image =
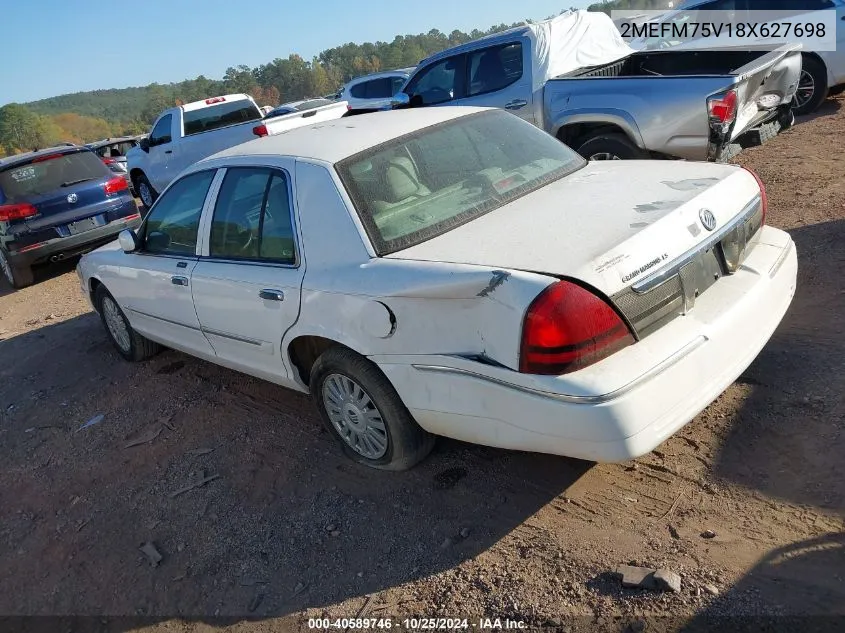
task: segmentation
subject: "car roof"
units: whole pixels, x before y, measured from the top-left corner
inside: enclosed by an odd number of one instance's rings
[[[476,113],[495,109],[460,106],[446,106],[442,107],[420,108],[378,112],[342,118],[297,128],[278,134],[257,139],[229,148],[212,156],[198,164],[207,168],[212,161],[225,163],[225,159],[241,156],[271,156],[275,155],[335,163],[363,151],[402,136],[433,125]]]
[[[117,137],[105,139],[98,141],[87,143],[86,146],[93,149],[101,147],[108,145],[134,141],[138,140],[136,136],[127,136],[123,137]]]
[[[0,158],[0,167],[7,167],[14,164],[27,162],[41,156],[59,153],[69,153],[70,150],[76,151],[81,150],[89,151],[89,148],[81,145],[59,145],[37,150],[33,152],[27,152],[4,158]]]

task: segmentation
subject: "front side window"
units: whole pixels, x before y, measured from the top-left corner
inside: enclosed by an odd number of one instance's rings
[[[335,166],[356,208],[377,253],[384,255],[418,244],[500,207],[582,167],[587,162],[575,152],[538,128],[504,111],[489,111],[462,117],[417,131],[343,160]]]
[[[155,126],[150,135],[149,142],[150,146],[162,145],[163,144],[170,143],[172,139],[171,134],[172,118],[172,114],[167,114],[158,121]]]
[[[227,172],[218,195],[212,222],[209,255],[217,258],[259,260],[292,265],[296,262],[295,246],[287,179],[282,172],[265,168],[229,168]]]
[[[519,80],[523,73],[522,45],[519,42],[477,51],[470,54],[468,62],[469,76],[468,96],[473,96],[501,90]]]
[[[156,201],[146,218],[143,241],[143,250],[148,253],[190,256],[195,254],[200,217],[206,196],[215,173],[214,169],[191,174],[179,180],[164,192],[160,199]]]
[[[463,77],[464,57],[459,56],[442,60],[433,64],[416,75],[405,90],[410,97],[412,106],[421,106],[434,105],[460,98],[461,94],[461,78]]]

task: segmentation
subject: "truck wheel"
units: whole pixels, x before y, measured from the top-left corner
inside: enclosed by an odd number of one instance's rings
[[[160,350],[160,346],[139,334],[132,328],[116,301],[104,286],[100,285],[97,289],[95,296],[95,303],[109,338],[117,350],[124,359],[135,362],[144,360],[153,356]]]
[[[827,74],[827,69],[818,59],[804,55],[802,59],[802,68],[797,91],[793,99],[792,106],[797,115],[804,115],[809,114],[816,110],[826,98],[828,93]]]
[[[34,284],[34,275],[30,266],[14,266],[8,259],[5,252],[0,247],[0,269],[2,269],[3,276],[12,288],[19,289]]]
[[[338,346],[327,349],[317,360],[311,371],[310,388],[324,422],[332,434],[339,442],[345,454],[355,461],[372,468],[397,471],[409,469],[428,455],[434,445],[435,437],[421,428],[412,417],[392,385],[375,364],[347,348]]]
[[[142,202],[147,209],[151,207],[157,198],[158,194],[149,182],[146,176],[142,172],[136,179],[135,188]]]
[[[644,159],[648,157],[647,153],[637,147],[623,134],[606,134],[589,139],[578,148],[578,153],[588,160],[619,160]]]

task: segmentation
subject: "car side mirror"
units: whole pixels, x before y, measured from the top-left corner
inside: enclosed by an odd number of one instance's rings
[[[410,98],[408,94],[404,92],[400,92],[392,97],[391,102],[391,107],[395,109],[399,109],[406,108],[410,106]]]
[[[136,251],[138,247],[138,238],[135,232],[130,229],[123,229],[118,235],[118,242],[121,248],[124,252],[129,253]]]
[[[150,147],[150,145],[149,138],[144,138],[139,142],[139,146],[143,151],[148,152]]]

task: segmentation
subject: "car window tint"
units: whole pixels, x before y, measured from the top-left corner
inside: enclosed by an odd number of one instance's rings
[[[446,102],[460,97],[458,82],[460,70],[463,66],[463,57],[456,57],[446,59],[435,63],[422,71],[413,80],[406,90],[410,97],[413,105],[432,105]]]
[[[64,198],[66,194],[66,188],[86,181],[107,177],[111,173],[93,151],[83,150],[37,157],[30,161],[16,164],[0,170],[0,199],[4,198],[6,202],[13,202],[54,192]]]
[[[373,80],[367,83],[367,98],[376,99],[393,97],[392,88],[392,82],[390,77],[381,78]]]
[[[522,46],[519,42],[476,51],[469,55],[469,79],[468,96],[474,96],[500,90],[518,81],[523,75]]]
[[[225,102],[195,110],[184,112],[184,135],[188,136],[228,126],[255,120],[261,118],[261,113],[257,106],[251,101],[246,99],[236,100],[237,101]]]
[[[407,78],[399,76],[401,77],[396,77],[392,78],[391,97],[399,92],[400,92]]]
[[[156,124],[150,135],[149,142],[150,146],[160,145],[171,142],[171,135],[172,115],[168,114],[159,120]]]
[[[146,220],[144,234],[144,248],[146,252],[160,254],[194,255],[196,247],[199,222],[204,202],[214,175],[214,169],[191,174],[179,180],[166,190],[159,200],[154,204]]]
[[[230,168],[225,176],[216,204],[212,222],[209,254],[212,258],[266,260],[282,263],[295,263],[295,252],[287,181],[282,173],[265,168]]]
[[[287,180],[281,173],[276,173],[272,178],[266,201],[261,229],[260,254],[261,258],[289,264],[295,263],[295,245]]]
[[[353,86],[350,89],[350,93],[352,97],[360,99],[366,98],[367,92],[367,82],[363,82]]]

